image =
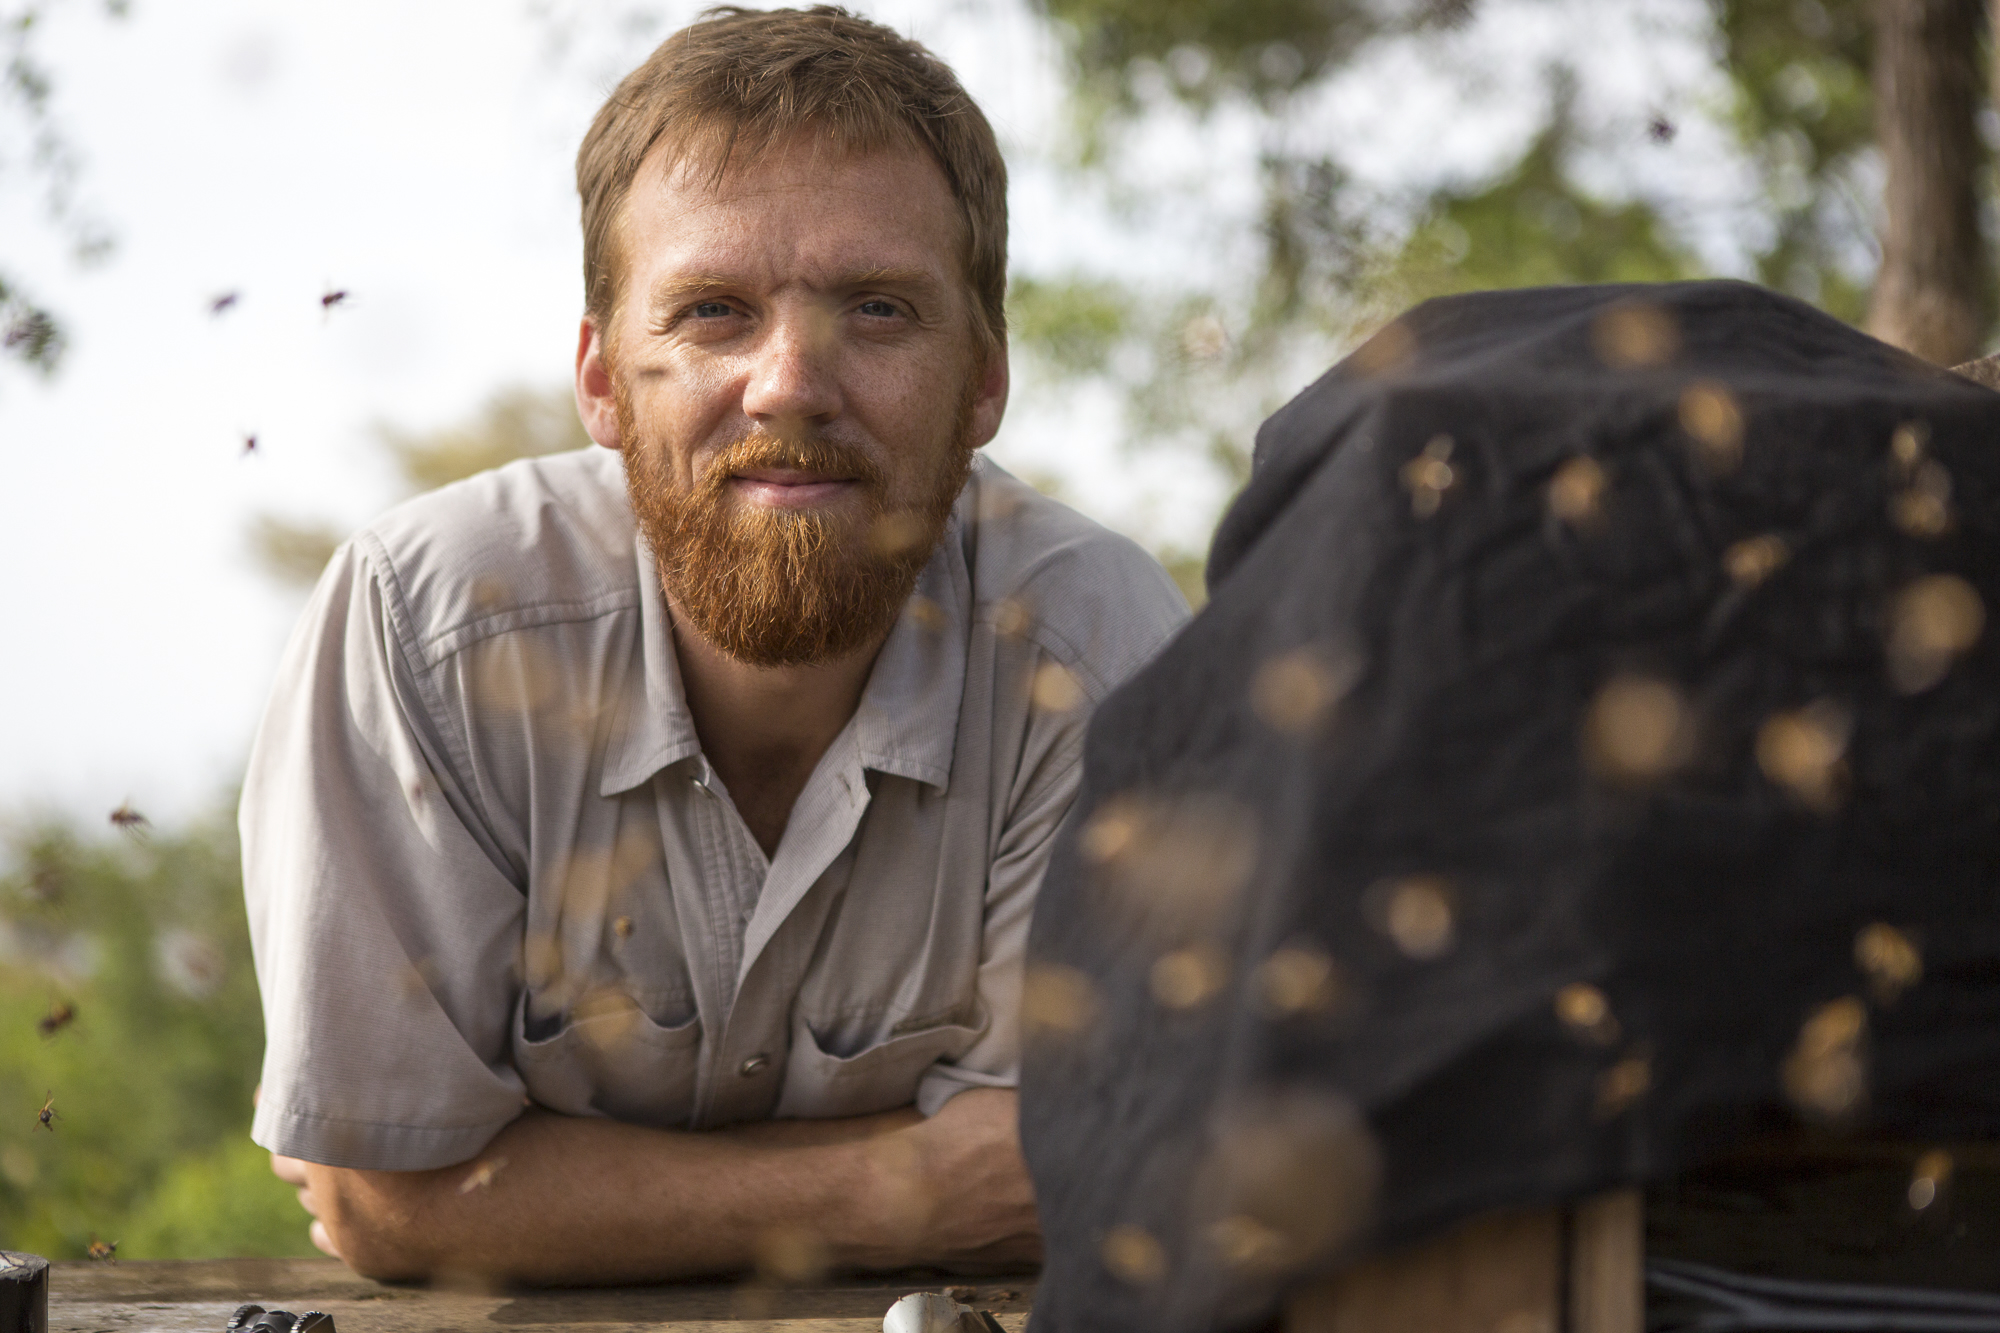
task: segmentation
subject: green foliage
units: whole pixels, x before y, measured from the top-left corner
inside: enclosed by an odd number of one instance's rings
[[[1115,283],[1078,278],[1056,282],[1020,276],[1011,283],[1006,301],[1010,343],[1077,374],[1097,374],[1105,371],[1114,348],[1129,332],[1134,312],[1131,295]]]
[[[1870,0],[1711,0],[1724,61],[1734,87],[1736,123],[1747,139],[1757,142],[1776,134],[1797,134],[1804,141],[1806,170],[1823,171],[1873,144],[1874,129],[1870,75],[1873,35]]]
[[[386,425],[376,428],[378,441],[394,462],[407,495],[419,494],[516,460],[582,448],[592,443],[578,420],[571,391],[567,386],[547,391],[513,387],[495,393],[469,423],[429,432],[406,432]],[[253,557],[264,574],[289,587],[310,588],[345,535],[339,527],[323,519],[293,519],[262,513],[253,518],[246,537]]]
[[[35,48],[50,12],[64,0],[30,0],[12,4],[0,0],[0,142],[27,151],[0,153],[0,188],[7,186],[6,169],[24,170],[30,181],[39,180],[48,217],[69,239],[76,258],[84,263],[103,258],[110,250],[110,238],[103,228],[80,213],[72,196],[79,171],[77,156],[51,113],[55,79]],[[28,296],[17,283],[0,272],[0,360],[11,358],[46,375],[56,371],[68,343],[55,315]],[[123,18],[127,11],[126,0],[105,0],[103,11],[109,18]]]
[[[592,444],[578,418],[571,389],[566,386],[546,391],[514,387],[495,393],[469,423],[430,432],[412,433],[385,426],[377,431],[383,444],[396,463],[410,495],[427,491],[519,459],[579,449]]]
[[[1164,64],[1177,94],[1204,104],[1226,90],[1242,91],[1269,106],[1296,87],[1317,80],[1355,55],[1369,39],[1385,32],[1456,24],[1468,17],[1476,0],[1402,0],[1402,4],[1363,0],[1034,0],[1036,7],[1062,31],[1076,78],[1131,108],[1135,105],[1132,74],[1141,61]]]
[[[232,823],[220,818],[172,835],[154,832],[90,842],[60,824],[43,824],[9,838],[6,876],[0,882],[0,1235],[8,1246],[59,1258],[82,1258],[93,1236],[119,1242],[121,1258],[310,1253],[305,1215],[246,1135],[263,1041]],[[38,1030],[61,1005],[75,1017],[50,1036]],[[57,1119],[44,1130],[36,1112],[51,1097]]]
[[[1406,38],[1471,18],[1478,0],[1362,4],[1343,0],[1035,0],[1065,41],[1084,148],[1076,165],[1118,197],[1147,192],[1146,169],[1121,134],[1178,103],[1200,115],[1226,100],[1258,125],[1261,251],[1254,274],[1219,274],[1212,285],[1124,292],[1076,278],[1050,292],[1019,278],[1023,360],[1049,374],[1107,381],[1124,398],[1126,437],[1133,447],[1177,449],[1240,481],[1256,421],[1391,312],[1426,297],[1468,290],[1582,282],[1653,281],[1702,277],[1690,212],[1641,189],[1609,197],[1582,186],[1577,167],[1585,151],[1606,149],[1577,118],[1575,75],[1556,70],[1544,121],[1516,158],[1480,182],[1446,182],[1419,196],[1378,196],[1353,182],[1334,146],[1312,146],[1290,111],[1389,37]],[[1760,279],[1854,321],[1863,317],[1875,259],[1869,177],[1874,168],[1871,0],[1706,0],[1713,24],[1713,56],[1727,91],[1707,112],[1729,132],[1761,188],[1730,221]],[[1589,61],[1588,36],[1579,32],[1572,62]]]
[[[1571,283],[1672,281],[1700,275],[1699,266],[1688,250],[1669,234],[1656,211],[1642,200],[1605,201],[1578,187],[1567,166],[1576,139],[1571,82],[1558,76],[1553,115],[1520,160],[1497,179],[1476,189],[1443,189],[1432,195],[1427,212],[1410,234],[1393,264],[1396,286],[1411,300],[1462,291]]]
[[[284,584],[305,589],[314,584],[344,537],[342,530],[325,521],[284,519],[270,514],[259,514],[252,518],[247,534],[249,546],[258,565],[267,575]]]
[[[1244,327],[1248,350],[1262,354],[1292,326],[1302,323],[1324,329],[1337,308],[1365,297],[1364,289],[1381,263],[1382,237],[1368,215],[1373,201],[1356,195],[1346,170],[1330,155],[1265,153],[1259,164],[1262,187],[1260,230],[1265,248],[1265,264]]]
[[[1183,548],[1170,547],[1154,552],[1193,609],[1200,610],[1208,600],[1205,579],[1206,556],[1204,552],[1190,551]]]
[[[59,364],[66,347],[66,338],[53,315],[28,297],[4,275],[0,273],[0,355],[12,356],[45,375],[52,374]]]
[[[271,1173],[270,1154],[249,1140],[247,1130],[203,1152],[170,1162],[153,1190],[135,1206],[120,1246],[120,1256],[171,1259],[223,1257],[313,1257],[320,1253],[307,1241],[307,1217],[293,1191]]]
[[[1183,93],[1209,97],[1221,86],[1243,87],[1260,94],[1278,93],[1321,74],[1377,29],[1373,8],[1356,0],[1178,0],[1037,0],[1039,8],[1062,27],[1078,75],[1130,94],[1129,73],[1136,60],[1172,60],[1172,74]]]
[[[1756,260],[1762,282],[1816,302],[1841,317],[1858,322],[1865,312],[1868,270],[1873,266],[1873,212],[1856,176],[1874,146],[1874,113],[1871,77],[1873,34],[1870,0],[1710,0],[1732,91],[1731,123],[1759,175],[1776,234]]]

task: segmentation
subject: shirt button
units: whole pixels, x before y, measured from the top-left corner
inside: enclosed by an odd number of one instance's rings
[[[753,1077],[762,1072],[769,1066],[770,1062],[768,1055],[760,1053],[750,1057],[743,1062],[739,1069],[740,1077]]]

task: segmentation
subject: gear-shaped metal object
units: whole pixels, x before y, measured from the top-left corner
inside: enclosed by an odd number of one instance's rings
[[[247,1302],[235,1311],[226,1327],[226,1333],[336,1333],[334,1321],[330,1315],[316,1310],[297,1315],[281,1309],[270,1309]]]

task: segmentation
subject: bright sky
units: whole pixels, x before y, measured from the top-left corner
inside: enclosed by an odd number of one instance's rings
[[[605,0],[349,0],[330,6],[262,0],[136,0],[126,22],[104,21],[94,0],[71,0],[48,31],[42,54],[58,75],[57,115],[85,159],[79,194],[119,239],[109,262],[79,271],[27,201],[16,162],[0,178],[0,258],[66,320],[74,347],[53,381],[0,368],[0,823],[43,809],[98,818],[124,800],[168,821],[214,806],[235,780],[298,601],[254,571],[243,535],[261,510],[360,523],[395,495],[368,428],[377,421],[417,430],[461,420],[500,385],[566,380],[580,302],[572,164],[575,143],[612,81],[698,6],[669,0],[632,12]],[[1011,157],[1014,267],[1041,275],[1095,269],[1168,282],[1213,261],[1201,230],[1117,211],[1055,166],[1063,126],[1056,47],[1018,0],[885,0],[855,6],[925,41],[951,62],[996,123]],[[1595,0],[1499,0],[1438,66],[1393,53],[1333,90],[1300,131],[1340,135],[1364,171],[1388,182],[1479,170],[1533,125],[1541,61],[1605,11]],[[1221,496],[1178,463],[1121,454],[1102,394],[1018,401],[995,452],[1003,463],[1058,474],[1093,515],[1142,537],[1173,536],[1197,546]],[[1642,114],[1646,101],[1700,86],[1698,0],[1633,0],[1629,14],[1597,35],[1611,114]],[[1148,150],[1210,225],[1249,208],[1254,144],[1227,119],[1176,129]],[[234,290],[241,302],[211,318],[209,300]],[[352,293],[339,309],[321,311],[328,289]],[[1700,174],[1678,156],[1648,166]],[[1501,113],[1467,116],[1468,97]]]

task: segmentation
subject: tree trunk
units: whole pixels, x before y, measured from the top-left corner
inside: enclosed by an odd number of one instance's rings
[[[1876,32],[1874,82],[1877,133],[1887,166],[1882,257],[1869,312],[1870,333],[1938,364],[1955,365],[1978,354],[1992,318],[1990,275],[1976,189],[1985,154],[1976,125],[1985,85],[1979,56],[1984,25],[1983,0],[1875,0]]]

